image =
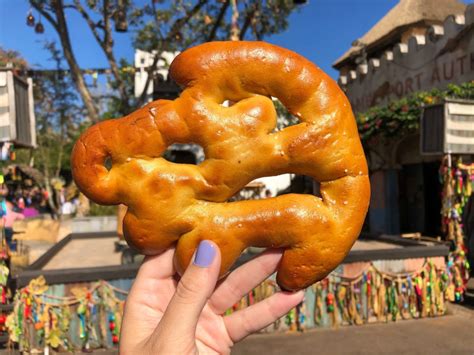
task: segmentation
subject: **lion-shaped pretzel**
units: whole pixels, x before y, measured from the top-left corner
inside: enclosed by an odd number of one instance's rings
[[[311,62],[291,51],[264,42],[211,42],[185,50],[171,63],[170,76],[185,89],[177,100],[158,100],[121,119],[104,121],[89,128],[76,143],[72,156],[73,176],[80,189],[95,202],[108,205],[123,204],[129,207],[124,220],[124,235],[130,245],[147,255],[156,254],[176,244],[176,264],[178,272],[184,272],[200,240],[213,240],[220,248],[222,255],[221,275],[226,273],[244,249],[250,246],[285,249],[277,274],[277,282],[285,290],[302,289],[323,278],[342,261],[359,235],[367,211],[370,192],[367,165],[349,102],[336,83]],[[262,200],[225,202],[253,179],[284,173],[308,175],[320,183],[321,197],[305,194],[289,194]],[[200,165],[178,164],[165,160],[162,155],[172,143],[191,143],[202,145],[206,158]],[[299,124],[275,132],[277,115],[271,97],[277,97],[290,112],[299,118]],[[112,168],[105,168],[105,159],[111,159]],[[226,100],[234,102],[229,108],[221,104]]]

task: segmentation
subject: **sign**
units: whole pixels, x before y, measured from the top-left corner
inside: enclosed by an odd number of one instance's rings
[[[473,18],[466,12],[466,17],[448,17],[443,26],[433,26],[428,30],[426,35],[418,35],[410,38],[407,44],[399,43],[390,51],[385,52],[383,56],[369,59],[368,63],[359,65],[357,71],[351,71],[345,76],[341,76],[339,81],[352,104],[354,111],[363,112],[373,106],[383,105],[418,91],[425,91],[434,88],[444,89],[449,83],[458,84],[474,80],[474,31]],[[468,7],[468,12],[472,12],[473,8]]]

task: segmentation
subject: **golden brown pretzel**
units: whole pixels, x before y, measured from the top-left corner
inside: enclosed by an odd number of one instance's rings
[[[130,244],[145,254],[157,254],[177,242],[176,261],[178,271],[182,272],[188,264],[199,241],[207,238],[217,243],[222,253],[221,275],[227,271],[247,246],[286,248],[277,275],[278,285],[287,290],[301,289],[324,277],[343,260],[359,234],[367,211],[370,191],[367,167],[350,104],[335,82],[309,61],[291,51],[262,42],[211,42],[186,50],[173,61],[170,72],[174,80],[185,89],[175,101],[158,100],[121,119],[104,121],[88,129],[75,144],[72,158],[73,176],[79,187],[90,199],[103,204],[125,204],[129,208],[124,220],[125,237]],[[290,173],[308,175],[321,183],[321,196],[291,194],[265,200],[225,202],[254,178]],[[169,163],[161,156],[170,144],[192,142],[204,147],[206,158],[199,166]],[[270,96],[276,97],[302,122],[275,133],[276,113]],[[106,157],[112,158],[112,168],[108,171],[104,164]],[[225,99],[236,103],[231,108],[220,105]]]

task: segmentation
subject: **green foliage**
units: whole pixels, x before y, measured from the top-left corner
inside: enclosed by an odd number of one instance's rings
[[[79,105],[79,100],[76,93],[73,89],[71,77],[63,70],[61,60],[61,52],[58,50],[53,42],[45,43],[45,47],[51,54],[51,58],[56,64],[57,71],[46,73],[35,81],[35,112],[37,128],[37,140],[38,148],[34,150],[33,155],[35,166],[41,170],[45,175],[51,178],[58,177],[62,169],[70,169],[70,164],[69,159],[73,144],[78,135],[82,125],[81,118],[83,115],[82,109]]]
[[[117,206],[107,206],[96,204],[92,202],[90,204],[90,210],[88,216],[116,216],[117,214]]]
[[[129,1],[126,8],[129,27],[135,33],[132,41],[135,48],[155,53],[159,58],[163,51],[180,51],[197,44],[214,40],[229,40],[231,31],[231,16],[232,8],[230,0],[211,1],[207,0],[178,0],[174,1],[152,1],[148,2]],[[292,0],[254,0],[250,1],[238,1],[238,24],[241,39],[260,39],[280,32],[288,28],[288,17],[296,8]],[[101,116],[106,119],[124,116],[144,103],[134,97],[134,75],[133,64],[121,59],[119,66],[120,78],[110,76],[108,83],[113,92],[108,97],[105,111]],[[99,0],[88,2],[89,9],[97,14],[102,14]],[[117,95],[120,89],[119,84],[125,86],[126,94]]]
[[[234,6],[232,0],[152,0],[148,1],[128,0],[116,1],[94,0],[78,0],[63,2],[57,2],[53,0],[29,0],[31,6],[37,10],[53,27],[59,36],[63,51],[66,55],[69,68],[72,73],[73,81],[87,109],[89,120],[96,121],[102,118],[120,117],[128,114],[135,109],[145,104],[147,94],[142,94],[139,99],[135,98],[133,87],[134,73],[133,63],[128,63],[115,57],[114,45],[116,37],[115,30],[117,10],[120,2],[120,11],[125,13],[125,18],[129,32],[133,33],[131,45],[135,48],[154,53],[156,57],[153,64],[149,69],[149,80],[153,80],[158,61],[164,51],[181,51],[188,47],[213,40],[229,40],[232,33],[243,39],[260,39],[285,30],[288,26],[288,17],[297,7],[292,0],[256,0],[236,1]],[[85,76],[69,48],[74,47],[73,37],[66,35],[71,32],[72,24],[66,15],[71,12],[75,12],[80,15],[107,59],[111,75],[107,77],[109,91],[103,95],[93,95],[80,78]],[[238,13],[237,21],[233,16],[234,12]],[[61,17],[66,21],[58,21]]]
[[[211,1],[202,0],[198,1],[178,0],[174,1],[154,1],[141,7],[135,6],[129,12],[131,25],[135,26],[138,30],[134,39],[134,46],[145,51],[150,51],[159,49],[171,51],[182,50],[190,46],[209,41],[218,40],[229,40],[231,31],[231,17],[232,7],[229,0]],[[288,17],[296,7],[292,0],[253,0],[251,1],[237,1],[237,7],[239,15],[237,24],[240,30],[240,39],[256,39],[260,40],[267,36],[284,31],[288,26]],[[194,10],[199,6],[199,11]]]
[[[121,59],[119,65],[119,74],[125,88],[127,94],[128,100],[124,101],[122,97],[115,95],[109,95],[106,105],[106,108],[102,115],[102,119],[109,119],[121,117],[133,111],[137,108],[137,104],[134,92],[134,76],[135,72],[131,63],[124,59]],[[108,82],[111,90],[116,92],[118,88],[118,81],[111,77]]]
[[[11,63],[14,69],[24,70],[28,68],[29,66],[27,61],[21,56],[19,52],[12,50],[4,49],[4,48],[0,46],[0,67],[6,67],[8,63]]]
[[[299,121],[297,117],[290,113],[287,109],[279,100],[275,98],[273,101],[277,114],[277,130],[280,130],[286,127],[294,125],[298,123],[299,123]]]
[[[356,119],[358,126],[360,136],[363,141],[367,142],[376,137],[386,137],[384,138],[397,137],[418,130],[422,109],[426,105],[437,104],[447,97],[463,99],[474,99],[474,80],[460,85],[450,84],[445,90],[433,89],[429,91],[418,92],[384,106],[373,107],[364,113],[357,114]]]

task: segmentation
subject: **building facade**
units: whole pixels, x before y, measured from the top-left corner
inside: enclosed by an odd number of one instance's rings
[[[462,84],[474,81],[474,5],[467,6],[455,0],[402,0],[366,34],[354,42],[352,47],[332,65],[340,72],[339,83],[346,93],[356,113],[363,113],[375,106],[383,106],[421,91],[427,91],[437,88],[443,90],[450,84]],[[420,131],[416,131],[393,139],[367,143],[371,173],[372,197],[368,223],[371,232],[393,234],[417,232],[433,236],[440,235],[441,186],[437,175],[443,155],[423,155],[420,151]],[[470,160],[473,156],[468,156],[464,159]]]

